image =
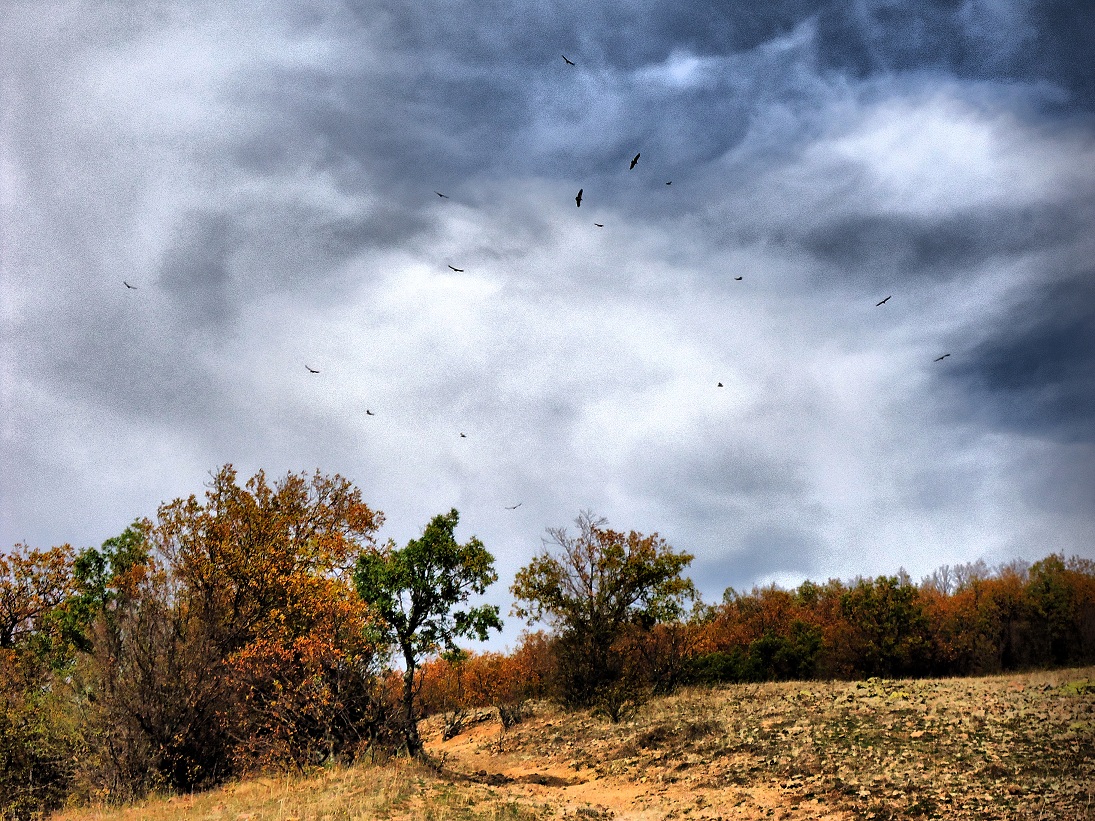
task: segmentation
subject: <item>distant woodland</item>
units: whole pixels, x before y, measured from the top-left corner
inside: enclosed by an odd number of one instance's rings
[[[261,473],[241,484],[230,465],[214,473],[203,498],[176,499],[97,548],[15,546],[0,555],[0,818],[30,819],[70,801],[128,801],[152,791],[194,791],[258,771],[296,770],[401,752],[424,756],[415,725],[425,715],[442,714],[452,733],[478,708],[496,707],[504,723],[521,722],[526,701],[545,698],[619,722],[652,697],[683,687],[747,681],[962,676],[1095,663],[1095,562],[1053,554],[1031,564],[945,566],[916,583],[905,574],[726,592],[717,605],[701,602],[685,572],[692,558],[653,534],[617,531],[588,511],[579,514],[573,529],[550,529],[543,549],[514,580],[512,614],[534,627],[510,653],[472,653],[460,648],[461,640],[485,637],[502,623],[497,607],[468,604],[498,578],[486,545],[455,540],[456,510],[437,516],[405,547],[375,541],[384,516],[367,505],[353,484],[338,476],[290,474],[272,483]]]

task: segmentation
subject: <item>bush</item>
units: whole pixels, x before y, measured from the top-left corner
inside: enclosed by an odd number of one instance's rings
[[[80,739],[68,705],[69,693],[62,679],[42,668],[32,659],[19,658],[19,654],[9,650],[0,650],[0,818],[18,820],[36,818],[61,806],[71,791],[75,782],[77,754],[80,749]]]

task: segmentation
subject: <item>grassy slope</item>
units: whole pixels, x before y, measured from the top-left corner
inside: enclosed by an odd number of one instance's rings
[[[340,819],[409,818],[455,819],[611,818],[629,819],[832,818],[1095,819],[1095,682],[1095,668],[972,679],[738,685],[712,690],[691,690],[646,704],[635,717],[616,726],[586,713],[568,714],[541,704],[523,724],[503,734],[496,718],[477,724],[453,740],[441,743],[437,718],[423,726],[432,753],[445,759],[445,778],[404,761],[325,772],[309,779],[260,779],[194,797],[154,801],[124,810],[71,812],[66,819]]]

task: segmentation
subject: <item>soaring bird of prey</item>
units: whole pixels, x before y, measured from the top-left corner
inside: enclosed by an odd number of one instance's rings
[[[456,272],[464,272],[464,269],[460,269],[455,267],[450,264],[447,266],[452,270]]]
[[[127,282],[128,281],[123,281],[123,283],[127,289],[137,289],[137,286],[132,285]]]
[[[888,295],[888,296],[876,304],[876,307],[880,306],[886,303],[891,299],[892,295]]]
[[[305,363],[306,370],[311,373],[316,374],[320,373],[320,371],[312,368],[306,364]]]
[[[737,281],[742,281],[743,279],[743,277],[742,276],[741,276],[734,277],[734,280]]]
[[[505,509],[510,510],[514,510],[521,506],[524,503],[518,503],[512,506],[506,506]]]
[[[934,360],[932,360],[936,362],[940,361],[952,355],[949,353],[947,353],[939,357]]]
[[[604,226],[604,224],[594,223],[595,226],[601,228],[605,227]]]
[[[440,192],[436,191],[433,192],[436,194],[441,198],[450,198],[446,195]]]
[[[580,189],[575,198],[577,207],[580,207],[583,195],[584,189]]]
[[[561,55],[567,65],[573,66],[576,64],[575,63],[569,60],[565,55]]]
[[[633,170],[637,163],[641,153],[637,153],[632,159],[630,163],[629,170]]]

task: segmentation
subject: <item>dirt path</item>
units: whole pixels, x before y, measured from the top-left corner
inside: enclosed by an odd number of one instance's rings
[[[423,725],[428,751],[444,763],[445,771],[462,780],[488,785],[506,800],[552,809],[562,818],[640,821],[685,818],[697,821],[728,821],[732,819],[815,819],[835,821],[851,818],[848,814],[827,806],[817,798],[804,800],[799,789],[781,786],[775,777],[770,784],[741,786],[721,783],[708,766],[686,777],[667,767],[648,766],[639,771],[630,768],[620,774],[606,773],[603,767],[587,766],[572,756],[573,747],[553,748],[552,731],[565,717],[546,707],[511,731],[504,731],[495,713],[447,741],[441,739],[442,724],[437,718]]]

